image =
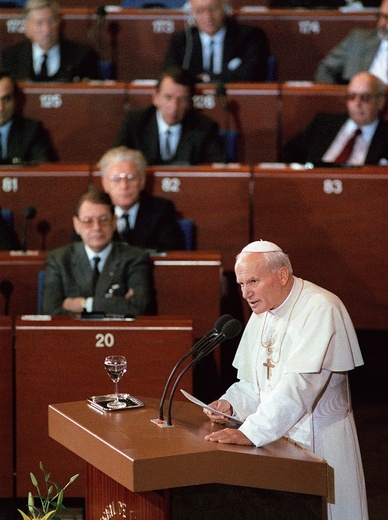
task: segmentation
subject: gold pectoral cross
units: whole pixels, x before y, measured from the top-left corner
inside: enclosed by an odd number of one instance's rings
[[[267,380],[269,380],[271,376],[271,369],[275,367],[275,365],[271,363],[271,359],[269,355],[268,356],[266,362],[262,364],[267,368]]]

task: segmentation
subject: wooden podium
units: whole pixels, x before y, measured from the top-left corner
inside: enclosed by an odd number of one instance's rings
[[[325,518],[325,499],[330,492],[329,468],[325,461],[284,438],[263,448],[220,444],[204,441],[205,434],[222,427],[210,422],[199,407],[187,402],[174,401],[172,408],[173,427],[162,428],[150,421],[158,417],[159,400],[152,398],[141,398],[146,406],[142,408],[112,412],[100,412],[84,401],[49,405],[49,436],[87,461],[86,520],[128,518],[140,520],[230,518],[257,519],[259,510],[261,520],[285,518],[289,520],[304,518]]]

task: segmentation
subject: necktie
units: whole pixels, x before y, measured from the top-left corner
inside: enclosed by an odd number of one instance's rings
[[[43,81],[47,81],[48,77],[47,64],[47,54],[44,54],[43,56],[43,60],[41,66],[40,74],[39,75],[41,80]]]
[[[214,40],[211,40],[209,46],[209,55],[208,70],[209,74],[211,74],[213,73],[214,63]]]
[[[2,146],[2,133],[0,130],[0,161],[3,157]]]
[[[124,215],[123,213],[122,217],[125,221],[125,226],[123,230],[120,235],[121,241],[124,242],[131,244],[133,240],[133,231],[130,227],[129,220],[129,216],[126,212]]]
[[[100,273],[99,268],[98,270],[98,265],[100,261],[100,257],[98,256],[94,256],[93,259],[94,264],[93,268],[92,285],[92,291],[94,296],[96,288],[96,287]]]
[[[170,160],[172,156],[171,145],[171,132],[169,129],[166,131],[165,142],[165,155],[165,160]]]
[[[343,149],[333,162],[336,164],[346,164],[350,157],[352,153],[356,139],[361,133],[360,127],[356,129],[356,130],[346,143]]]

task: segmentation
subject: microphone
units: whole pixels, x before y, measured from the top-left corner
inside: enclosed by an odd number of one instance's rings
[[[168,378],[164,388],[159,407],[159,418],[158,422],[162,423],[164,419],[163,411],[163,407],[167,392],[172,379],[177,370],[184,360],[192,354],[196,352],[203,347],[204,347],[216,336],[218,337],[226,324],[234,318],[231,315],[227,314],[218,318],[215,324],[213,329],[207,333],[204,337],[194,344],[192,348],[185,354],[181,357],[173,368]]]
[[[23,213],[24,221],[23,225],[22,244],[22,251],[26,252],[27,248],[27,221],[34,218],[36,215],[36,209],[32,206],[28,206],[24,208]]]
[[[240,332],[242,328],[242,325],[240,321],[236,319],[232,319],[225,323],[220,334],[209,342],[198,354],[180,373],[176,379],[170,394],[168,405],[167,418],[167,426],[172,426],[171,412],[173,397],[180,381],[189,368],[193,367],[196,363],[209,354],[220,344],[229,339],[236,337]]]
[[[230,127],[229,116],[229,111],[227,99],[227,94],[225,86],[223,82],[220,81],[216,83],[216,88],[215,90],[217,99],[218,99],[222,110],[224,115],[224,120],[225,130],[228,131]]]

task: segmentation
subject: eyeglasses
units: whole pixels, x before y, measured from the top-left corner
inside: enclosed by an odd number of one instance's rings
[[[88,218],[90,217],[83,218],[79,218],[77,217],[79,221],[84,227],[88,228],[92,227],[94,223],[98,223],[102,226],[108,225],[112,220],[111,218],[105,215],[103,215],[103,216],[95,218]]]
[[[378,94],[362,93],[348,92],[345,97],[347,101],[353,101],[358,97],[362,103],[369,103],[371,102],[373,98],[377,98],[382,96],[384,94]]]
[[[118,173],[120,174],[110,175],[112,176],[107,176],[108,180],[115,183],[119,183],[120,181],[124,179],[129,182],[134,182],[139,180],[139,176],[137,174],[125,173]]]

